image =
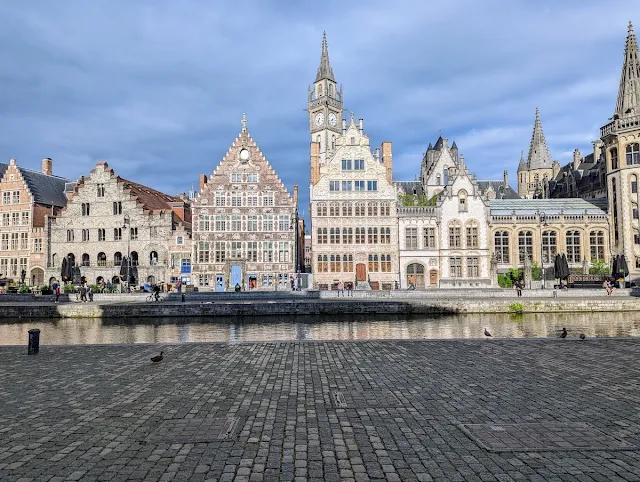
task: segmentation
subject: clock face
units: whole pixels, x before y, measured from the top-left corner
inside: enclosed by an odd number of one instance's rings
[[[315,122],[317,126],[321,126],[323,124],[324,120],[324,114],[322,113],[317,113],[315,117]]]
[[[245,162],[249,160],[249,151],[246,149],[242,149],[240,152],[240,159]]]
[[[335,126],[337,122],[337,118],[335,114],[334,113],[330,113],[328,117],[329,124],[332,126]]]

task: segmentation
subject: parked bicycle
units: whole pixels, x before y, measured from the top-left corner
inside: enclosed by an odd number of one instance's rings
[[[146,301],[149,302],[162,302],[165,300],[166,296],[163,296],[158,293],[151,293],[146,297]]]

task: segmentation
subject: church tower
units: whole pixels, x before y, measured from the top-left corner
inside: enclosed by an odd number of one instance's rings
[[[335,139],[342,134],[342,116],[343,108],[342,85],[338,91],[333,71],[330,65],[326,35],[323,31],[322,48],[320,62],[313,87],[309,86],[308,97],[308,109],[310,124],[311,143],[319,143],[318,161],[322,166],[330,156],[330,154],[335,148]],[[312,183],[314,183],[313,172],[312,173]]]
[[[538,109],[536,107],[535,121],[527,161],[521,155],[518,171],[518,194],[523,198],[546,198],[547,182],[553,178],[553,164],[548,146],[543,132]]]
[[[630,21],[625,46],[624,61],[620,81],[616,107],[611,122],[601,128],[601,138],[605,152],[607,187],[610,214],[612,223],[610,243],[613,255],[625,255],[632,280],[638,281],[640,277],[640,218],[639,214],[640,198],[638,183],[640,179],[640,64],[637,41]]]

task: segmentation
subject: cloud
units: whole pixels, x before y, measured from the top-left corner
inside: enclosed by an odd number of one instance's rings
[[[417,0],[378,1],[350,4],[333,0],[319,4],[289,0],[237,1],[101,0],[33,1],[0,3],[0,112],[0,159],[17,158],[20,165],[38,170],[42,157],[53,157],[55,173],[72,178],[87,174],[97,160],[106,159],[118,174],[170,193],[184,192],[197,182],[199,173],[211,173],[239,132],[242,112],[247,112],[250,131],[291,193],[293,184],[300,184],[300,206],[307,206],[309,180],[307,87],[316,77],[322,31],[327,30],[331,62],[338,82],[344,84],[345,108],[363,116],[373,147],[385,139],[393,142],[395,179],[411,179],[419,173],[423,151],[441,134],[457,142],[469,168],[480,178],[500,178],[506,168],[514,179],[521,150],[527,151],[536,107],[540,108],[544,130],[553,157],[568,162],[575,147],[588,154],[600,128],[613,113],[627,25],[631,13],[637,0],[610,0],[603,16],[601,2],[579,0],[526,2],[460,0],[436,3]]]

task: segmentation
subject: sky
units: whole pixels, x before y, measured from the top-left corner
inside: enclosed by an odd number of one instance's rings
[[[74,179],[87,175],[99,160],[106,160],[118,175],[171,194],[189,191],[202,173],[211,174],[241,130],[241,113],[246,112],[249,131],[290,192],[297,183],[300,187],[299,210],[308,217],[309,181],[309,120],[306,112],[308,87],[315,79],[321,51],[322,32],[326,30],[331,63],[337,82],[344,85],[345,118],[350,111],[364,118],[364,127],[373,148],[385,140],[393,143],[393,179],[410,180],[419,174],[423,153],[440,135],[456,142],[469,169],[480,179],[501,179],[506,169],[512,186],[516,185],[516,171],[521,151],[527,155],[537,106],[551,155],[565,165],[576,147],[587,155],[615,108],[628,22],[634,22],[640,35],[640,2],[636,0],[607,0],[606,10],[597,0],[447,0],[371,0],[363,2],[280,0],[91,0],[0,2],[0,163],[15,158],[20,166],[39,170],[44,157],[54,159],[54,174]]]

